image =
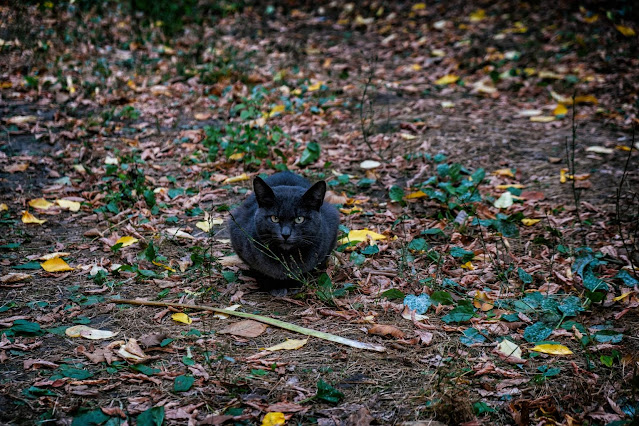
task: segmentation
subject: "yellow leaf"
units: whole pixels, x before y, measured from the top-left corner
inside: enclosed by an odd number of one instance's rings
[[[106,330],[101,330],[89,327],[85,325],[78,325],[76,326],[72,326],[66,329],[65,332],[66,335],[73,338],[82,337],[89,339],[94,340],[108,339],[113,337],[119,333]]]
[[[459,266],[463,269],[470,270],[474,270],[475,268],[471,261],[469,261]]]
[[[506,184],[504,185],[498,185],[497,184],[496,189],[502,190],[506,190],[510,188],[521,189],[525,188],[525,186],[521,184]],[[511,170],[509,169],[504,169],[507,170]]]
[[[534,117],[530,117],[530,121],[535,122],[539,122],[544,123],[551,122],[555,120],[555,117],[553,116],[532,116]]]
[[[417,64],[413,64],[411,67],[412,70],[415,71],[420,71],[422,69],[421,65]]]
[[[41,267],[48,272],[56,272],[71,271],[75,269],[70,267],[63,259],[59,258],[54,258],[41,263]]]
[[[15,163],[4,167],[4,171],[8,173],[23,172],[28,169],[29,165],[29,163]]]
[[[405,140],[413,140],[417,138],[416,136],[410,134],[404,133],[400,133],[400,137]]]
[[[612,300],[617,301],[622,300],[629,296],[630,295],[631,295],[635,292],[627,292],[629,293],[624,293],[619,296],[616,297]]]
[[[350,208],[340,208],[339,211],[345,214],[352,214],[360,212],[362,212],[363,211],[359,208],[358,207],[354,207]]]
[[[588,17],[583,17],[583,21],[590,24],[591,23],[593,23],[597,21],[599,17],[598,14],[593,14],[592,16]]]
[[[308,87],[307,90],[308,91],[310,92],[319,90],[321,87],[323,83],[324,82],[319,81],[314,84]]]
[[[486,14],[484,9],[479,9],[471,13],[469,17],[471,22],[478,22],[486,18]]]
[[[348,242],[354,242],[365,241],[370,238],[370,239],[375,241],[378,240],[382,240],[388,238],[385,236],[369,230],[365,228],[360,230],[351,230],[348,234],[348,236],[340,240],[338,244],[344,244]]]
[[[628,37],[634,36],[637,34],[636,33],[633,28],[623,26],[621,25],[616,25],[616,29],[625,36]]]
[[[32,207],[38,209],[42,210],[46,210],[51,207],[54,203],[49,202],[43,198],[38,198],[36,199],[30,200],[28,204]]]
[[[281,343],[265,349],[265,350],[269,351],[288,350],[296,350],[302,347],[308,342],[308,338],[306,339],[288,339]]]
[[[38,259],[39,260],[45,261],[57,258],[66,257],[70,255],[70,253],[66,252],[53,252],[55,253],[51,253],[40,256]]]
[[[207,233],[210,231],[211,227],[211,225],[209,221],[201,221],[196,223],[196,227]]]
[[[412,6],[412,10],[415,11],[420,10],[424,10],[426,8],[426,4],[424,3],[417,3]]]
[[[504,169],[499,169],[494,171],[493,174],[498,176],[515,178],[515,177],[511,169],[507,168],[502,168]]]
[[[238,161],[236,160],[241,160],[245,155],[245,153],[235,153],[229,156],[229,160]]]
[[[568,111],[566,107],[563,104],[559,103],[553,111],[553,113],[555,116],[566,115]]]
[[[532,226],[541,221],[541,219],[533,219],[525,218],[520,221],[526,226]]]
[[[122,244],[122,247],[126,247],[131,245],[139,241],[138,239],[130,236],[123,236],[117,240],[115,244]]]
[[[459,79],[459,77],[451,74],[442,77],[435,81],[436,86],[437,85],[445,85],[453,83],[456,83]]]
[[[269,118],[275,115],[284,111],[285,111],[285,105],[281,104],[280,105],[276,105],[276,106],[272,108],[268,115]]]
[[[153,261],[152,262],[154,265],[162,267],[167,270],[172,272],[176,272],[175,269],[174,269],[169,266],[159,262]]]
[[[0,203],[0,212],[5,211],[9,210],[8,209],[8,208],[7,204],[3,203]]]
[[[37,224],[41,224],[46,222],[46,220],[37,219],[37,218],[30,213],[24,210],[21,219],[23,223],[28,224],[34,223]]]
[[[61,199],[56,199],[55,202],[57,204],[62,208],[67,209],[72,212],[76,212],[80,210],[81,204],[80,202]]]
[[[615,148],[619,150],[626,151],[630,151],[631,149],[631,147],[630,146],[622,145],[616,145]]]
[[[584,95],[582,96],[575,96],[574,100],[576,104],[585,103],[598,104],[598,102],[597,98],[591,95]]]
[[[420,190],[420,191],[413,192],[406,195],[405,198],[407,199],[411,199],[422,198],[428,196],[424,192]]]
[[[540,345],[536,345],[532,350],[532,351],[549,354],[554,355],[570,355],[574,353],[567,347],[563,345],[557,344],[542,344]]]
[[[186,314],[182,313],[176,313],[171,316],[172,320],[179,322],[187,324],[191,324],[192,323],[192,319]]]
[[[494,304],[490,298],[486,293],[482,291],[478,291],[474,297],[473,304],[475,307],[485,312],[490,310],[494,308]]]
[[[221,183],[225,184],[234,183],[243,181],[248,180],[250,179],[248,175],[246,173],[242,173],[242,174],[238,176],[232,177],[226,179]]]
[[[261,426],[280,426],[285,424],[286,420],[285,415],[280,412],[269,412],[263,418]]]
[[[560,171],[560,183],[562,183],[562,184],[567,182],[567,177],[566,173],[568,172],[568,169],[562,168]]]

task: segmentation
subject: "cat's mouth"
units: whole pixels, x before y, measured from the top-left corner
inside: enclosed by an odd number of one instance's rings
[[[295,246],[294,244],[290,243],[279,243],[278,246],[281,249],[285,251],[288,251],[294,248]]]

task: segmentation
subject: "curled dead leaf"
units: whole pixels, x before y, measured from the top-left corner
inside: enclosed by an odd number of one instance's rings
[[[368,329],[368,333],[383,336],[390,336],[394,337],[398,339],[402,339],[405,337],[405,333],[396,327],[391,325],[376,324],[372,327]]]

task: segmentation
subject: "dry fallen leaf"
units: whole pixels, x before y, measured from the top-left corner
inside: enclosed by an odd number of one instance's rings
[[[369,230],[365,228],[360,230],[352,230],[349,232],[347,237],[341,239],[337,244],[344,244],[348,242],[354,242],[365,241],[369,239],[374,241],[386,239],[387,237],[381,234]]]
[[[70,327],[65,330],[65,334],[70,337],[74,338],[79,337],[83,337],[88,339],[95,340],[108,339],[113,337],[119,333],[106,330],[101,330],[92,328],[85,325],[78,325]]]
[[[4,167],[4,171],[8,173],[10,173],[23,172],[27,170],[29,166],[29,163],[15,163]]]
[[[365,170],[368,170],[377,168],[381,166],[381,163],[377,161],[371,160],[366,160],[360,163],[360,167]]]
[[[570,355],[574,353],[567,347],[563,345],[557,344],[543,344],[537,345],[530,350],[543,353],[554,355]]]
[[[139,241],[137,238],[129,236],[123,236],[118,239],[115,244],[121,244],[123,248],[131,245]]]
[[[390,336],[394,337],[398,339],[403,339],[405,336],[404,332],[394,326],[388,325],[377,324],[372,327],[368,329],[368,333],[383,336]]]
[[[234,183],[248,180],[251,178],[245,173],[241,173],[243,174],[234,177],[230,177],[226,179],[221,183],[225,184]]]
[[[261,426],[280,426],[285,425],[286,421],[285,415],[280,412],[268,412],[264,417],[262,421]]]
[[[57,199],[56,198],[55,203],[59,205],[61,208],[66,209],[72,212],[77,212],[80,210],[81,204],[80,202],[67,200],[63,199]]]
[[[521,219],[522,224],[523,224],[526,226],[532,226],[540,222],[541,220],[542,219],[537,219],[523,218],[525,219]]]
[[[436,80],[435,83],[437,85],[446,85],[450,84],[455,83],[459,80],[459,77],[454,75],[449,74],[442,77]]]
[[[249,338],[253,338],[258,336],[262,334],[267,329],[268,325],[252,320],[243,320],[229,325],[221,330],[218,331],[219,334],[231,334],[237,336]]]
[[[279,344],[269,347],[264,350],[270,351],[287,350],[294,350],[299,349],[305,345],[308,341],[308,337],[307,339],[289,339]]]
[[[73,271],[74,269],[67,264],[62,258],[54,258],[41,263],[41,267],[48,272],[56,272]]]
[[[26,224],[42,224],[46,222],[48,220],[44,220],[38,219],[30,213],[26,211],[23,211],[21,219],[22,222]]]
[[[43,198],[38,198],[29,201],[28,204],[31,207],[42,210],[46,210],[53,206],[54,204],[48,201]]]
[[[175,313],[170,317],[175,321],[180,322],[186,324],[191,324],[192,320],[187,314],[183,313]]]
[[[28,280],[32,278],[32,275],[24,273],[10,273],[0,277],[0,283],[5,284],[13,283]]]
[[[508,208],[513,205],[513,197],[511,192],[507,191],[506,191],[492,204],[497,208]]]

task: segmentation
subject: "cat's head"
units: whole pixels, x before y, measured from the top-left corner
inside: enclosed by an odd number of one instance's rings
[[[320,236],[321,220],[320,209],[323,203],[326,190],[326,184],[323,180],[318,182],[305,191],[301,187],[279,186],[272,188],[258,176],[254,181],[254,191],[258,207],[255,218],[256,228],[260,241],[270,247],[287,251],[318,244]]]

